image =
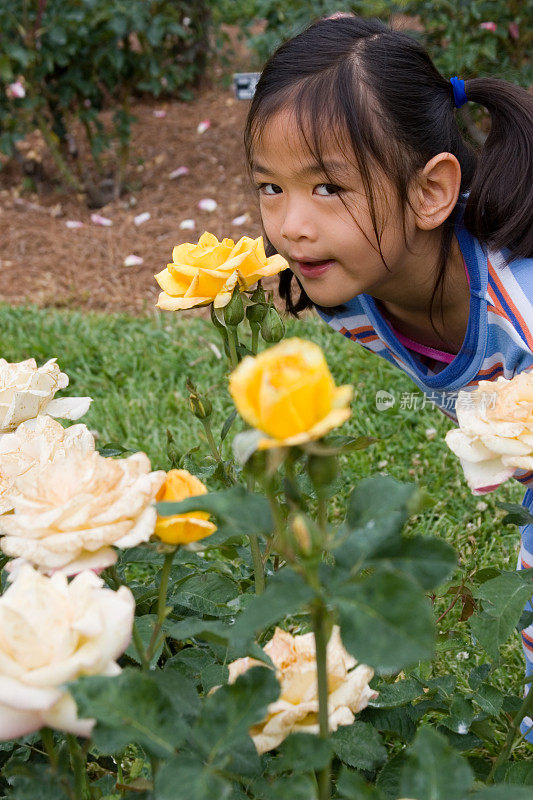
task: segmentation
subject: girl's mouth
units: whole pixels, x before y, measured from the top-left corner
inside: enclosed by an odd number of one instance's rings
[[[317,277],[322,275],[329,270],[334,263],[334,260],[325,260],[321,261],[307,262],[300,261],[296,262],[299,270],[302,275],[306,277]]]

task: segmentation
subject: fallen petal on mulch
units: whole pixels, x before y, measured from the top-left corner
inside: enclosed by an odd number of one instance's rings
[[[156,109],[152,112],[154,117],[158,118],[162,118],[166,117],[167,111],[163,109]]]
[[[84,223],[80,221],[76,220],[67,220],[65,223],[66,227],[70,229],[78,229],[84,227]]]
[[[250,214],[246,213],[242,215],[237,217],[235,217],[232,221],[232,225],[239,226],[244,225],[245,223],[249,221],[249,215]]]
[[[133,254],[126,256],[124,262],[124,266],[129,267],[134,266],[138,266],[144,263],[144,259],[143,258]]]
[[[150,212],[142,212],[134,217],[134,225],[139,226],[150,219],[151,219],[151,215]]]
[[[195,221],[192,219],[186,219],[181,222],[180,221],[179,228],[182,230],[194,230],[195,228]]]
[[[180,166],[169,174],[169,179],[175,179],[183,176],[189,174],[189,169],[185,166]]]
[[[197,128],[197,132],[198,134],[202,134],[210,128],[211,124],[210,120],[209,119],[205,119],[198,124]]]
[[[97,213],[92,213],[90,219],[93,224],[101,226],[108,227],[113,225],[113,221]]]
[[[218,204],[214,199],[208,198],[204,198],[199,201],[198,206],[199,209],[210,212],[216,210]]]

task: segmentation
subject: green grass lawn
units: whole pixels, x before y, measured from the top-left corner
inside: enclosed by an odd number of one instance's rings
[[[148,453],[154,468],[169,469],[166,429],[171,430],[180,453],[199,446],[197,457],[209,453],[201,424],[190,414],[185,380],[189,376],[214,403],[213,429],[219,431],[232,406],[227,390],[226,359],[217,357],[220,339],[208,320],[162,313],[143,318],[62,311],[0,307],[0,355],[11,362],[34,357],[39,365],[54,356],[71,380],[65,394],[93,396],[94,402],[83,421],[99,434],[99,444],[116,440],[132,450],[141,449]],[[432,406],[413,411],[400,408],[401,393],[419,392],[408,378],[392,366],[328,328],[316,318],[288,322],[288,333],[312,340],[322,346],[337,384],[350,382],[355,388],[352,416],[341,432],[376,436],[380,440],[366,450],[343,457],[340,489],[330,506],[330,519],[339,518],[350,488],[362,478],[379,472],[424,486],[435,501],[433,507],[408,523],[411,531],[443,537],[455,547],[459,557],[457,576],[490,565],[514,570],[520,538],[516,527],[501,525],[503,514],[495,501],[521,502],[523,488],[512,482],[486,498],[473,497],[465,483],[458,461],[444,443],[444,434],[453,424]],[[471,645],[467,624],[458,622],[458,606],[443,620],[438,659],[434,669],[466,675],[477,658]],[[509,681],[518,683],[523,670],[519,635],[506,649],[505,661],[496,678],[509,690]],[[398,401],[391,410],[377,412],[374,399],[379,388],[392,392]],[[437,613],[445,609],[450,597],[436,598]],[[433,427],[438,432],[432,441],[425,432]],[[230,447],[231,434],[223,445]]]

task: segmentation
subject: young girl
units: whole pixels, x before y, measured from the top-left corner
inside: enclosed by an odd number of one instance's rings
[[[440,75],[420,43],[376,20],[340,16],[319,21],[277,49],[265,66],[255,92],[245,130],[245,145],[251,176],[258,191],[264,231],[271,250],[287,258],[291,269],[280,274],[280,292],[291,314],[313,306],[330,326],[401,368],[436,405],[455,420],[454,407],[458,390],[503,375],[506,379],[533,366],[533,95],[497,78],[447,79]],[[454,111],[469,100],[487,108],[491,116],[491,132],[479,153],[466,141]],[[533,524],[522,528],[521,568],[533,566]],[[528,674],[533,674],[533,625],[522,632]],[[533,486],[533,474],[517,470],[515,477],[523,484]],[[533,719],[525,718],[522,729],[533,744]],[[523,504],[533,508],[533,488],[527,489]],[[291,280],[295,277],[299,295],[292,294]]]

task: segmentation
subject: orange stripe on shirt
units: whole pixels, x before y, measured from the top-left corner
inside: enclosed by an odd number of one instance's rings
[[[515,316],[520,326],[522,334],[531,350],[533,350],[533,336],[526,324],[523,318],[509,294],[506,290],[489,260],[488,263],[488,267],[492,277],[500,292],[505,299],[506,302]]]

